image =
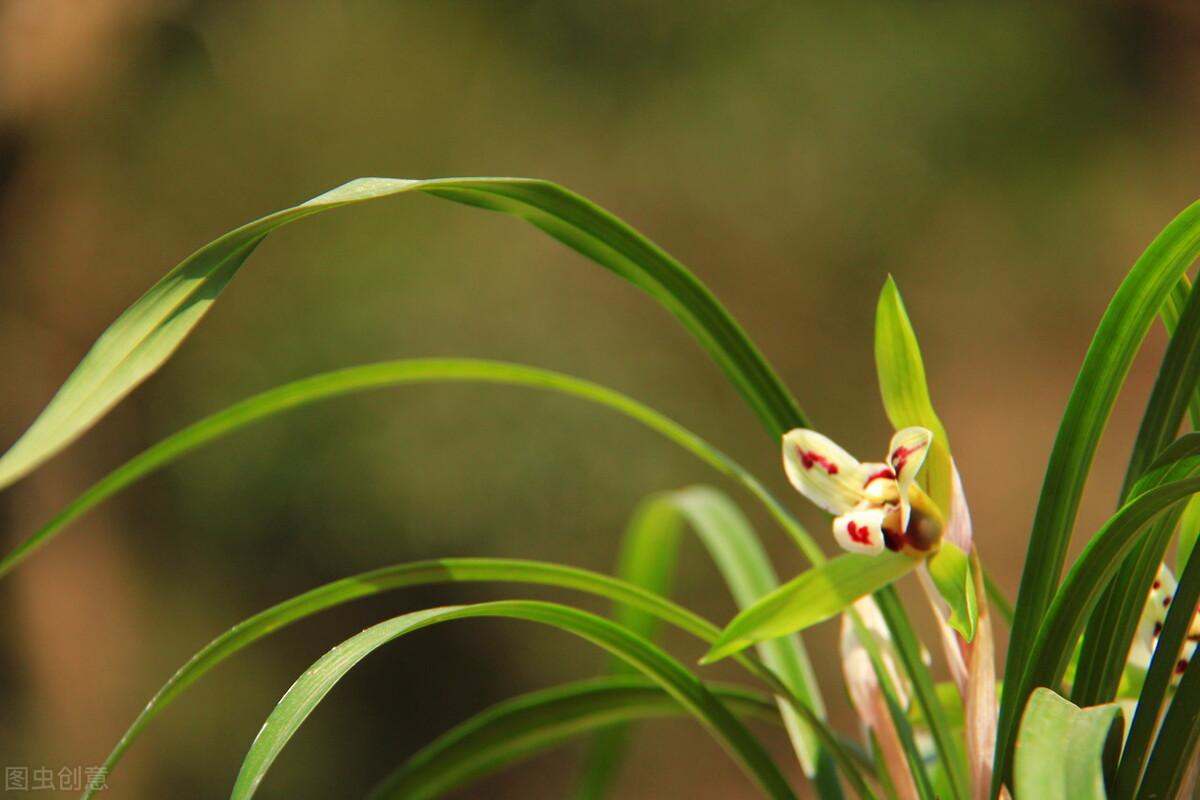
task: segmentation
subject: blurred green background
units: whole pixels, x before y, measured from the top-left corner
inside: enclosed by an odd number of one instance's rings
[[[1200,192],[1200,16],[1188,3],[1024,4],[561,2],[243,2],[8,0],[0,13],[0,439],[14,441],[104,327],[172,264],[224,230],[358,176],[526,175],[555,179],[622,215],[694,269],[747,327],[821,428],[863,458],[878,458],[889,434],[875,388],[871,325],[876,294],[889,271],[899,281],[925,352],[929,378],[965,480],[982,555],[1011,595],[1054,429],[1094,325],[1122,275],[1151,237]],[[530,391],[461,386],[384,391],[303,410],[207,448],[96,511],[0,586],[0,763],[32,766],[97,765],[152,692],[194,651],[237,620],[323,581],[389,563],[452,554],[519,556],[610,569],[623,524],[642,495],[718,478],[669,444],[610,412]],[[832,550],[821,516],[784,487],[776,449],[719,373],[666,313],[622,282],[521,223],[423,197],[403,197],[316,218],[272,236],[176,358],[77,446],[0,497],[0,535],[8,548],[110,468],[197,417],[275,384],[334,367],[403,356],[470,355],[526,362],[594,379],[642,399],[704,435],[769,481]],[[356,796],[417,747],[481,707],[515,693],[593,674],[605,659],[584,644],[518,623],[467,622],[427,631],[377,653],[345,680],[285,751],[267,785],[271,797]],[[547,596],[532,589],[472,587],[413,590],[349,606],[283,632],[220,668],[158,720],[111,780],[109,797],[221,797],[262,720],[292,680],[330,646],[383,617],[425,606],[484,598]],[[750,785],[697,726],[681,720],[639,728],[619,797],[752,797]],[[1104,441],[1079,532],[1108,516],[1162,341],[1156,330]],[[489,780],[462,796],[549,798],[567,793],[581,750],[575,747]],[[693,545],[683,561],[677,596],[719,622],[733,613],[718,576]],[[855,730],[842,701],[834,625],[807,637],[839,727]],[[786,576],[803,561],[738,492]],[[925,605],[906,587],[915,617],[925,624]],[[767,729],[772,748],[786,757],[787,741]],[[674,640],[688,660],[699,648]]]

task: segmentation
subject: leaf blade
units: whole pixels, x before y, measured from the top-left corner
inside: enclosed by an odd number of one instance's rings
[[[838,615],[856,600],[889,584],[915,568],[920,562],[907,556],[886,551],[877,555],[865,555],[848,553],[811,568],[738,614],[726,627],[717,641],[703,659],[701,663],[712,663],[735,653],[759,641],[793,633]]]
[[[1114,752],[1119,751],[1123,717],[1120,705],[1112,704],[1081,709],[1048,689],[1040,687],[1031,697],[1023,717],[1015,762],[1015,789],[1017,797],[1036,797],[1048,800],[1106,800],[1105,761],[1111,761]]]
[[[1200,203],[1194,203],[1177,216],[1151,243],[1119,287],[1102,318],[1077,377],[1051,453],[1032,529],[1016,605],[1004,680],[1021,683],[1032,665],[1034,641],[1057,586],[1083,489],[1102,432],[1133,359],[1153,321],[1176,284],[1200,252]],[[1010,772],[1009,757],[1015,741],[1017,718],[1025,699],[1024,693],[1005,691],[1001,704],[993,795]]]
[[[558,604],[539,601],[498,601],[467,606],[452,606],[413,612],[381,622],[348,639],[321,658],[292,685],[269,716],[247,753],[231,794],[231,800],[248,800],[255,794],[271,765],[297,730],[338,681],[367,655],[385,644],[421,628],[454,620],[473,618],[510,618],[548,625],[584,639],[623,658],[664,689],[704,725],[767,795],[774,798],[795,798],[789,786],[759,742],[689,671],[661,650],[615,624],[587,612]]]
[[[164,363],[187,336],[260,242],[274,230],[310,215],[355,203],[416,191],[522,218],[645,291],[678,319],[715,360],[764,423],[782,435],[781,420],[800,425],[806,420],[798,405],[741,327],[692,273],[634,228],[579,195],[547,181],[507,178],[457,178],[422,180],[358,178],[290,209],[281,210],[229,232],[189,256],[118,317],[100,337],[24,434],[0,458],[0,488],[10,485],[65,448]]]
[[[560,744],[573,737],[635,721],[682,715],[687,713],[669,694],[641,676],[625,675],[576,682],[528,694],[499,703],[464,721],[428,744],[380,781],[368,796],[370,800],[401,798],[408,800],[431,800]],[[737,687],[709,684],[710,693],[737,715],[778,723],[770,697]]]
[[[613,409],[657,432],[750,490],[810,559],[824,560],[820,549],[805,530],[795,522],[776,498],[748,471],[706,441],[664,415],[623,394],[594,383],[559,373],[512,363],[471,359],[405,359],[364,365],[318,374],[262,392],[202,419],[159,442],[104,477],[0,559],[0,578],[58,535],[71,521],[146,475],[169,464],[201,446],[271,416],[323,400],[386,387],[435,382],[473,382],[523,386],[567,395]]]

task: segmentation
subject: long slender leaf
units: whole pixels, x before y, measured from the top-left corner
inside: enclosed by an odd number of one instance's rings
[[[655,683],[634,674],[578,682],[531,693],[497,704],[459,724],[416,753],[374,787],[369,800],[431,800],[558,745],[574,737],[635,721],[685,715],[687,710]],[[708,684],[708,691],[735,715],[778,723],[779,719],[770,697],[738,687]]]
[[[1071,569],[1059,590],[1035,640],[1034,659],[1025,681],[1011,684],[1006,681],[1002,702],[1010,701],[1009,692],[1023,695],[1014,706],[1021,708],[1034,689],[1040,686],[1057,688],[1088,615],[1122,560],[1136,543],[1146,524],[1173,504],[1200,490],[1200,476],[1171,481],[1137,496],[1112,517],[1091,540]]]
[[[176,672],[141,711],[102,765],[110,773],[130,746],[161,711],[204,674],[249,645],[297,621],[352,600],[405,587],[442,583],[475,582],[523,583],[550,586],[598,595],[648,612],[706,642],[714,641],[720,631],[714,625],[664,598],[610,576],[556,564],[506,559],[462,558],[414,562],[378,569],[335,581],[279,603],[243,621],[209,643]],[[829,750],[850,781],[865,794],[865,785],[854,763],[823,723],[796,700],[797,710],[822,739],[822,744]],[[787,690],[771,671],[749,658],[740,658],[741,663],[775,692],[787,694]]]
[[[876,365],[882,400],[890,422],[897,429],[913,426],[926,427],[935,435],[920,478],[932,497],[942,510],[949,510],[952,494],[952,466],[948,436],[940,419],[934,410],[926,379],[923,360],[912,324],[894,279],[889,274],[877,302],[874,345]]]
[[[1195,769],[1197,744],[1200,740],[1200,670],[1193,666],[1187,669],[1160,727],[1136,796],[1140,800],[1153,800],[1176,797],[1188,769]],[[1199,566],[1190,563],[1185,573],[1189,580],[1186,597],[1177,592],[1178,606],[1169,613],[1164,626],[1164,633],[1155,652],[1151,667],[1156,668],[1159,698],[1164,689],[1161,685],[1163,673],[1172,668],[1178,648],[1187,632],[1200,593]],[[1145,723],[1148,729],[1156,720],[1148,718]],[[1171,626],[1169,644],[1166,638],[1167,625]],[[1125,778],[1133,777],[1132,765]],[[1146,713],[1152,712],[1152,697]]]
[[[1165,513],[1153,523],[1119,568],[1088,621],[1076,670],[1071,700],[1082,706],[1092,706],[1115,699],[1128,652],[1147,596],[1185,507],[1181,505]],[[1146,472],[1129,488],[1129,495],[1134,496],[1166,481],[1187,476],[1193,472],[1196,459],[1200,456],[1200,432],[1184,434],[1163,451],[1152,464],[1142,465]]]
[[[1100,437],[1134,357],[1149,328],[1177,282],[1200,253],[1200,202],[1188,207],[1157,236],[1126,277],[1103,316],[1078,375],[1052,449],[1030,537],[1012,628],[1004,680],[1025,687],[1031,686],[1026,673],[1032,668],[1035,642],[1059,580],[1082,492]],[[1029,690],[1004,692],[999,723],[993,796],[1010,772],[1009,759],[1015,740],[1017,722]]]
[[[684,522],[696,532],[740,607],[746,607],[778,586],[777,577],[752,527],[733,502],[714,488],[701,486],[652,496],[640,508],[625,537],[619,574],[627,580],[652,591],[665,592],[668,581],[662,571],[674,568]],[[821,717],[824,710],[811,665],[798,637],[792,636],[759,643],[759,656],[802,701]],[[780,711],[807,776],[814,778],[821,797],[842,797],[829,754],[822,752],[818,738],[784,698],[779,698]],[[602,798],[615,775],[617,758],[628,731],[616,726],[596,736],[578,796],[582,798]],[[618,607],[618,618],[643,636],[647,630],[645,612]]]
[[[1170,339],[1140,425],[1122,488],[1122,499],[1127,498],[1135,483],[1159,455],[1175,439],[1184,418],[1191,404],[1197,402],[1197,384],[1200,379],[1200,292],[1193,289],[1189,294]]]
[[[805,415],[740,327],[693,274],[639,232],[581,196],[547,181],[513,178],[455,178],[428,180],[359,178],[294,207],[271,214],[228,233],[195,252],[152,287],[104,332],[28,430],[0,459],[0,488],[11,484],[71,443],[169,358],[262,240],[271,232],[291,222],[333,208],[412,191],[423,192],[460,203],[512,215],[525,220],[642,289],[672,313],[699,341],[766,425],[780,436],[791,424],[781,427],[780,420],[801,424]]]
[[[1133,797],[1147,760],[1151,742],[1157,730],[1163,705],[1166,701],[1170,683],[1176,672],[1178,656],[1190,630],[1197,603],[1200,599],[1200,560],[1188,562],[1182,573],[1153,653],[1122,754],[1115,787],[1116,797]]]
[[[1123,720],[1121,708],[1117,703],[1081,709],[1047,688],[1039,688],[1031,697],[1024,713],[1017,745],[1015,764],[1015,791],[1018,798],[1038,798],[1042,800],[1106,800],[1106,766],[1113,764],[1120,749]]]
[[[824,560],[819,547],[755,477],[706,441],[656,411],[624,395],[599,385],[558,373],[510,363],[467,359],[411,359],[376,363],[319,374],[263,392],[198,421],[148,449],[99,481],[0,560],[1,577],[58,534],[68,523],[130,484],[201,446],[259,420],[321,400],[358,392],[407,384],[446,382],[477,382],[522,386],[561,393],[614,409],[666,437],[741,484],[760,501],[810,558]]]
[[[896,429],[914,426],[925,427],[933,433],[933,441],[920,479],[934,501],[946,513],[953,511],[955,471],[947,434],[933,406],[925,375],[924,363],[914,329],[894,279],[889,275],[877,303],[875,331],[875,359],[882,400],[889,419]],[[973,638],[977,619],[977,604],[969,559],[962,548],[970,548],[970,542],[947,541],[927,562],[937,590],[952,610],[947,623],[969,643]]]
[[[661,495],[652,495],[644,500],[635,511],[625,531],[618,560],[617,576],[648,591],[664,596],[670,596],[681,539],[686,523],[673,504],[662,502]],[[630,724],[615,724],[597,732],[590,742],[575,795],[580,800],[599,800],[607,795],[616,778],[630,735]],[[656,639],[659,623],[656,617],[634,606],[616,603],[612,615],[626,629],[651,641]],[[631,672],[633,668],[619,658],[610,657],[609,672],[618,675]]]
[[[964,751],[954,734],[954,730],[939,699],[931,674],[922,659],[920,644],[903,612],[903,606],[894,588],[889,586],[875,593],[875,600],[891,631],[893,645],[912,686],[915,705],[926,723],[955,796],[964,798],[970,796],[969,784]]]
[[[1140,612],[1139,599],[1144,597],[1162,561],[1181,509],[1172,517],[1164,517],[1128,557],[1105,592],[1088,622],[1079,659],[1071,700],[1084,707],[1114,699],[1125,660],[1125,651],[1134,634]],[[1145,410],[1126,474],[1121,499],[1125,500],[1137,480],[1151,463],[1170,443],[1179,429],[1190,402],[1195,399],[1197,381],[1200,377],[1200,291],[1193,290],[1183,308],[1163,359],[1158,376]]]
[[[377,648],[415,630],[453,620],[476,618],[507,618],[535,622],[574,634],[624,659],[665,690],[701,722],[770,798],[795,798],[793,792],[768,753],[730,711],[706,689],[702,682],[674,659],[645,640],[596,615],[555,603],[513,600],[437,608],[409,613],[377,624],[348,639],[317,661],[293,684],[270,715],[247,752],[230,800],[246,800],[254,795],[282,749],[324,697],[347,672]]]
[[[1157,800],[1176,796],[1184,779],[1187,770],[1196,768],[1195,754],[1200,735],[1200,679],[1200,671],[1192,670],[1185,676],[1165,717],[1149,761],[1144,778],[1137,794],[1137,800]]]
[[[1186,564],[1194,548],[1196,540],[1200,535],[1200,496],[1189,500],[1181,518],[1179,528],[1179,538],[1176,564],[1181,571]],[[1177,284],[1162,309],[1161,316],[1169,336],[1173,336],[1178,325],[1191,294],[1191,283],[1185,275]],[[1189,416],[1193,430],[1200,430],[1200,386],[1197,386],[1189,402]]]
[[[876,555],[846,554],[811,568],[738,614],[726,627],[718,640],[704,657],[701,663],[712,663],[735,653],[757,642],[797,632],[845,611],[854,601],[887,585],[914,569],[921,562],[905,555],[886,552]]]
[[[1173,337],[1191,293],[1191,282],[1185,274],[1178,281],[1160,310],[1160,315],[1168,336]],[[1189,415],[1193,429],[1200,429],[1200,387],[1198,387],[1189,401]]]

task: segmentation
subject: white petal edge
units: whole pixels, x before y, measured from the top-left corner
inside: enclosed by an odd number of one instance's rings
[[[866,507],[852,510],[835,518],[833,525],[834,536],[840,546],[849,552],[873,555],[880,553],[885,548],[885,541],[882,529],[883,522],[889,513],[887,509],[876,507]]]
[[[796,428],[785,434],[782,443],[784,469],[792,485],[808,499],[816,505],[832,514],[843,514],[855,507],[863,498],[863,468],[860,462],[827,437],[810,429]]]
[[[902,530],[907,530],[911,509],[908,497],[908,491],[925,461],[933,436],[931,430],[914,425],[896,432],[889,443],[887,461],[896,476],[900,499]]]

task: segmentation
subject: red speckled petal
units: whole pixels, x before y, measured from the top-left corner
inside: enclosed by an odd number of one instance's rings
[[[841,547],[850,552],[874,555],[882,551],[886,545],[882,527],[884,520],[889,513],[887,509],[876,507],[867,507],[853,510],[834,519],[833,527],[835,538]]]
[[[932,432],[923,427],[909,427],[896,432],[890,442],[888,450],[888,462],[895,474],[899,490],[902,528],[906,530],[908,525],[910,510],[908,499],[908,491],[924,462],[933,438]]]
[[[864,498],[863,487],[864,482],[863,467],[856,459],[827,437],[809,429],[794,429],[783,436],[783,458],[785,470],[793,486],[814,504],[833,514],[842,514],[852,509]]]

